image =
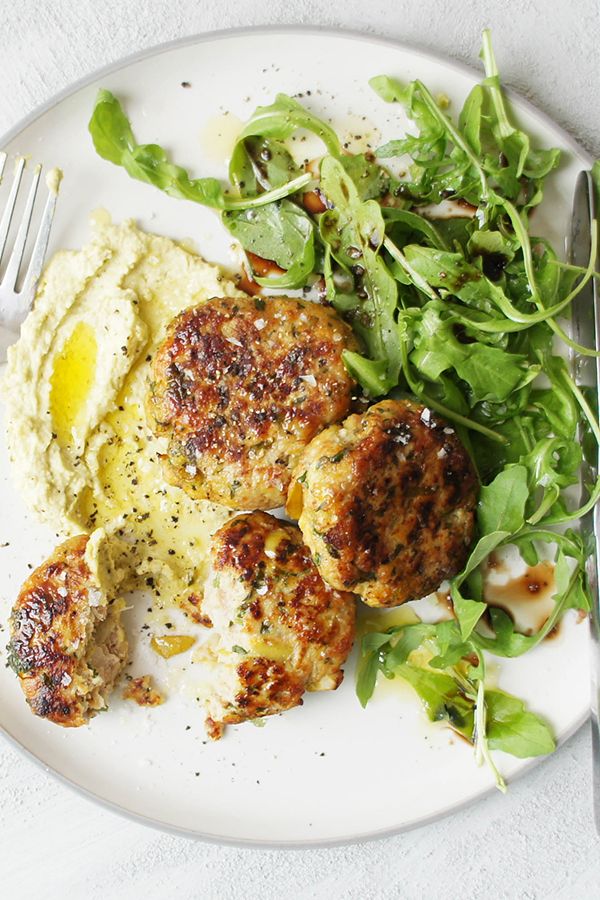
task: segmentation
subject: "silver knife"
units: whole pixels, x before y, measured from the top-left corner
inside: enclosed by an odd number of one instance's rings
[[[600,511],[597,506],[583,518],[580,524],[582,535],[589,536],[595,552],[590,553],[586,560],[586,571],[591,594],[592,608],[590,620],[591,634],[591,711],[594,811],[596,830],[600,834],[600,615],[598,592],[598,561],[600,557]],[[596,218],[596,200],[593,180],[590,171],[582,171],[577,178],[573,204],[571,231],[568,241],[568,258],[571,263],[584,267],[588,265],[591,246],[591,224]],[[592,277],[573,304],[573,328],[575,340],[581,344],[599,349],[600,331],[600,302],[596,279]],[[574,375],[578,386],[589,388],[600,406],[600,358],[576,356],[574,363]],[[596,480],[600,466],[599,450],[597,446],[584,460],[581,479],[588,484]]]

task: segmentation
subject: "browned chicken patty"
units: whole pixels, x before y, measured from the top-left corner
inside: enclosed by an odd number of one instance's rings
[[[343,418],[349,411],[354,383],[343,364],[342,351],[357,347],[351,331],[332,309],[294,298],[217,298],[187,310],[175,318],[154,357],[148,403],[149,418],[156,432],[169,436],[169,452],[164,460],[167,479],[194,497],[221,503],[235,509],[272,509],[284,503],[292,471],[304,447],[324,427]]]
[[[393,606],[427,595],[462,568],[472,539],[478,483],[473,464],[453,428],[426,408],[408,400],[385,400],[369,408],[363,415],[352,415],[340,425],[331,426],[313,439],[295,470],[287,505],[289,515],[297,519],[305,541],[324,580],[336,588],[356,592],[371,606]]]
[[[354,642],[355,600],[351,594],[335,590],[323,582],[297,527],[262,512],[236,516],[214,534],[211,552],[211,562],[201,610],[213,623],[213,673],[205,697],[208,733],[214,738],[219,738],[225,725],[274,714],[301,704],[304,691],[334,690],[343,679],[342,667]]]
[[[75,727],[84,724],[99,711],[106,709],[108,697],[127,658],[127,642],[120,620],[122,603],[108,599],[94,579],[84,557],[89,536],[81,535],[68,540],[56,548],[51,557],[35,570],[23,585],[11,614],[8,653],[9,664],[17,674],[28,704],[34,713],[62,726]]]

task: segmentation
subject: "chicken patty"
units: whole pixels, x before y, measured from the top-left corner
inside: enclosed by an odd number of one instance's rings
[[[286,506],[290,516],[297,518],[305,541],[324,580],[336,588],[356,592],[371,606],[393,606],[428,595],[463,567],[472,540],[478,483],[472,462],[452,427],[421,405],[405,400],[385,400],[369,408],[363,415],[352,415],[340,425],[331,426],[311,441],[295,471]]]
[[[283,504],[293,469],[304,447],[323,428],[348,414],[354,382],[343,365],[342,351],[357,347],[350,328],[329,308],[295,298],[217,298],[184,311],[170,324],[166,337],[154,355],[148,404],[149,418],[156,433],[169,436],[169,449],[164,461],[167,479],[195,498],[212,500],[234,509],[271,509]]]
[[[106,709],[108,697],[127,658],[127,640],[120,622],[122,602],[107,596],[95,579],[85,559],[88,535],[82,535],[71,538],[57,547],[51,556],[30,575],[20,592],[11,614],[8,662],[18,676],[28,704],[34,713],[62,726],[75,727],[84,724],[99,711]]]
[[[351,594],[338,591],[324,583],[313,563],[298,528],[261,511],[235,517],[214,534],[202,611],[213,625],[212,675],[206,691],[207,729],[211,737],[219,739],[225,725],[274,714],[302,704],[304,691],[336,690],[343,678],[342,667],[354,642],[355,600]]]

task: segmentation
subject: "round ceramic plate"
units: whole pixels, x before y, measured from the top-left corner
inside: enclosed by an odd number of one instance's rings
[[[193,698],[174,693],[163,706],[146,711],[115,696],[110,711],[77,730],[60,729],[32,716],[11,671],[0,665],[0,723],[7,734],[55,773],[93,797],[146,822],[207,839],[247,844],[304,845],[358,840],[425,823],[483,795],[493,784],[488,770],[475,766],[471,747],[444,728],[429,724],[409,687],[381,690],[363,711],[354,695],[354,658],[348,662],[346,679],[339,691],[307,696],[304,706],[265,721],[264,727],[231,727],[222,742],[206,742],[202,712]],[[407,124],[398,107],[385,105],[368,89],[368,78],[384,72],[404,80],[420,78],[436,93],[445,92],[457,111],[478,74],[397,44],[350,34],[284,29],[224,33],[198,37],[150,51],[118,64],[74,87],[20,125],[0,145],[4,149],[65,170],[50,249],[82,246],[89,238],[89,212],[104,206],[116,221],[133,216],[143,227],[176,238],[191,238],[204,257],[232,267],[230,239],[211,210],[167,197],[96,157],[86,128],[98,87],[108,88],[123,100],[141,142],[158,141],[195,174],[225,176],[227,153],[240,122],[280,91],[303,95],[304,102],[319,115],[331,119],[337,131],[356,149],[401,135]],[[580,726],[588,711],[587,629],[572,618],[564,622],[557,637],[521,659],[503,663],[498,674],[500,686],[521,696],[551,722],[560,740]],[[32,519],[14,488],[3,442],[0,437],[0,620],[4,635],[11,604],[22,581],[53,547],[56,537]],[[590,162],[568,136],[532,107],[515,98],[514,106],[520,122],[544,144],[566,148],[565,161],[548,191],[535,228],[562,247],[576,173]],[[497,753],[499,766],[510,781],[528,764]],[[135,670],[145,671],[147,647],[133,638]],[[158,683],[168,687],[168,663],[153,658]],[[139,632],[135,609],[126,615],[132,635]]]

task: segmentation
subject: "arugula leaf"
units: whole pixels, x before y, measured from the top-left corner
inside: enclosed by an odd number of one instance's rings
[[[258,193],[260,188],[267,190],[281,186],[303,174],[303,169],[297,165],[290,153],[283,143],[263,137],[249,137],[244,140],[238,140],[233,151],[229,167],[229,178],[243,197]]]
[[[101,89],[98,93],[94,110],[89,123],[89,130],[96,150],[101,157],[124,168],[131,177],[154,185],[173,197],[190,200],[217,209],[243,209],[261,206],[294,193],[310,181],[310,174],[303,174],[276,188],[253,197],[236,199],[227,195],[218,180],[213,178],[191,178],[186,170],[170,161],[165,150],[157,144],[137,144],[129,122],[119,102],[109,91]]]
[[[392,207],[383,207],[382,212],[386,223],[386,227],[391,224],[403,230],[409,235],[419,235],[430,246],[442,250],[450,250],[448,243],[438,229],[427,219],[415,212],[404,209]]]
[[[358,666],[357,675],[356,692],[360,703],[363,708],[366,706],[374,691],[379,667],[379,663],[377,653],[373,651],[362,656]]]
[[[403,664],[396,669],[397,675],[407,681],[417,692],[429,719],[436,722],[447,721],[452,728],[468,739],[472,740],[474,717],[474,701],[465,694],[456,680],[449,675],[408,664]]]
[[[240,133],[238,137],[238,142],[243,142],[246,138],[257,136],[279,140],[284,140],[290,137],[297,129],[304,128],[317,135],[323,142],[329,154],[336,159],[342,156],[342,149],[338,136],[332,128],[291,97],[283,93],[279,93],[273,103],[267,106],[258,107]]]
[[[445,669],[454,666],[466,657],[472,657],[475,647],[472,641],[462,641],[460,630],[455,619],[440,622],[433,626],[438,653],[429,660],[429,666],[433,668]],[[471,676],[475,668],[471,667]]]
[[[302,287],[314,268],[315,260],[314,228],[311,220],[301,208],[289,200],[282,201],[258,208],[233,212],[224,212],[222,217],[224,223],[233,236],[237,238],[245,249],[259,256],[276,262],[278,266],[286,270],[283,275],[264,277],[254,276],[257,282],[268,287],[284,289]]]
[[[527,758],[545,755],[554,752],[556,745],[550,727],[539,717],[526,709],[524,703],[516,697],[499,690],[485,690],[485,699],[487,711],[486,734],[490,749],[501,750],[519,758]]]
[[[486,257],[499,257],[503,268],[514,259],[518,246],[517,242],[513,239],[497,230],[477,230],[472,233],[467,244],[467,249],[469,254],[474,257],[481,256],[485,260]]]
[[[382,667],[385,674],[393,674],[396,668],[407,661],[411,653],[419,647],[426,640],[435,635],[435,626],[420,622],[401,628],[389,641],[389,648],[386,654]]]
[[[519,389],[532,381],[540,373],[540,366],[528,364],[524,356],[509,353],[501,349],[481,344],[472,344],[462,361],[458,362],[455,367],[457,373],[470,387],[471,403],[493,400],[499,402],[506,400]]]
[[[387,393],[391,386],[388,374],[388,363],[386,359],[372,360],[356,352],[344,350],[342,356],[347,370],[356,380],[367,394],[375,398]],[[335,306],[339,309],[337,301]]]
[[[391,177],[373,159],[364,154],[344,155],[340,157],[341,164],[354,183],[360,200],[377,199],[388,191]]]
[[[509,533],[516,533],[523,525],[525,505],[528,496],[527,477],[527,472],[524,466],[513,465],[500,472],[491,484],[482,486],[477,511],[478,527],[482,535],[488,535],[494,532],[505,531]]]

